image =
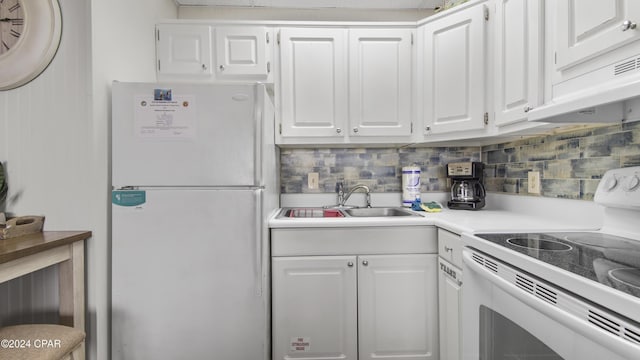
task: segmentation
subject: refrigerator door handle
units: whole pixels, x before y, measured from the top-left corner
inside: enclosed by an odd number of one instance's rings
[[[263,257],[262,253],[263,245],[262,246],[263,238],[262,201],[262,191],[257,189],[254,193],[255,200],[254,213],[255,241],[253,241],[255,254],[255,277],[257,284],[257,295],[262,297],[263,291],[263,280],[262,276],[263,266]]]

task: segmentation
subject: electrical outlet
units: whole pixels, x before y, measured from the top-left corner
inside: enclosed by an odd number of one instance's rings
[[[308,173],[308,188],[311,189],[318,189],[319,185],[319,173],[314,172],[312,173]]]
[[[528,173],[528,193],[533,194],[540,194],[541,192],[541,185],[540,172],[536,171],[531,171],[529,172]]]

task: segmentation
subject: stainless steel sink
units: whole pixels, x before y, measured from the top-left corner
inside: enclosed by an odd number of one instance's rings
[[[280,218],[323,218],[368,217],[397,217],[420,216],[406,209],[397,207],[373,207],[371,208],[291,208],[283,209],[278,216]]]
[[[409,216],[420,216],[402,208],[388,207],[373,207],[371,208],[357,208],[341,210],[348,216],[355,217],[386,217]]]
[[[287,209],[283,209],[278,217],[293,218],[312,218],[335,217],[344,217],[345,215],[339,210],[335,209],[313,208],[289,208]]]

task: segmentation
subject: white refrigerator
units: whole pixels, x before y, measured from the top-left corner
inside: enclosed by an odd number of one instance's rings
[[[266,220],[278,205],[274,135],[274,111],[269,91],[261,84],[234,85],[133,83],[113,82],[112,98],[111,337],[112,360],[208,359],[243,360],[268,359],[270,351],[268,273],[268,232]]]

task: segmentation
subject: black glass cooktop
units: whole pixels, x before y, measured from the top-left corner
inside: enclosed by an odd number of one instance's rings
[[[596,232],[549,232],[547,233],[510,233],[474,234],[478,237],[560,268],[601,283],[640,298],[640,241]]]

